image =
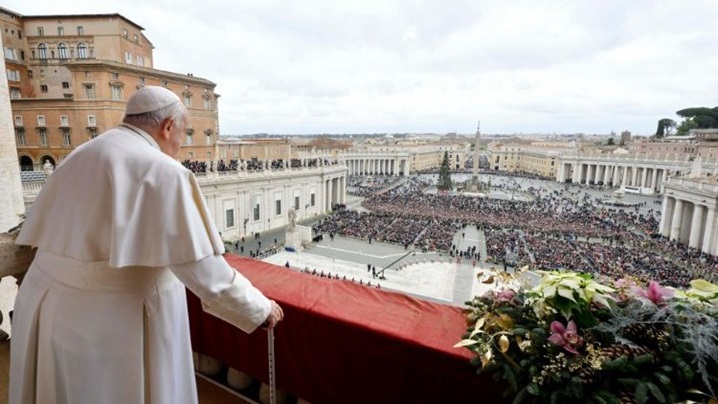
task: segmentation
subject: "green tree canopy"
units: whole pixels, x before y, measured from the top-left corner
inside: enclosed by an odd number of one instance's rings
[[[656,134],[656,138],[661,138],[665,136],[670,135],[672,129],[676,128],[678,126],[674,120],[667,118],[659,119]]]
[[[692,129],[699,129],[718,128],[718,107],[708,108],[710,107],[692,107],[682,109],[676,112],[677,115],[683,118],[682,122],[676,126],[678,135],[686,135]],[[660,120],[656,135],[658,138],[661,126]]]

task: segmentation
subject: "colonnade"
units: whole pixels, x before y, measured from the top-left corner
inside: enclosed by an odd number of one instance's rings
[[[648,188],[659,193],[662,182],[666,179],[667,170],[662,167],[638,165],[631,165],[624,163],[615,163],[611,162],[603,163],[572,163],[562,162],[559,169],[557,181],[564,182],[568,179],[571,179],[573,183],[579,183],[593,185],[604,185],[614,187],[630,186],[644,188]]]
[[[345,157],[345,163],[348,169],[348,175],[409,175],[409,162],[408,158],[387,157]]]
[[[716,233],[718,229],[716,222],[715,199],[705,199],[700,202],[679,196],[672,196],[666,195],[663,199],[663,207],[660,225],[660,231],[662,235],[676,241],[687,244],[691,247],[699,249],[706,253],[714,255],[718,253],[716,246]]]
[[[336,204],[346,204],[346,177],[342,176],[343,177],[324,179],[324,201],[323,211],[327,212],[331,211],[332,206]]]

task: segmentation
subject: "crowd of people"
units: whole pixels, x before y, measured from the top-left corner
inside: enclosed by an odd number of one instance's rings
[[[266,170],[275,170],[287,168],[314,167],[338,164],[338,161],[327,158],[313,158],[303,159],[293,158],[289,160],[282,159],[266,160],[253,159],[232,159],[226,162],[222,158],[216,162],[212,161],[206,162],[207,161],[186,160],[182,161],[182,165],[194,173],[199,174],[210,172],[230,172],[245,171],[250,172]]]
[[[324,270],[319,271],[318,272],[316,268],[311,270],[307,267],[306,267],[300,271],[304,273],[324,278],[337,280],[348,281],[369,287],[374,287],[381,290],[381,286],[377,281],[374,285],[371,281],[364,282],[361,278],[357,281],[355,278],[348,279],[345,274],[340,277],[338,274],[333,274],[327,271],[326,274]],[[284,265],[288,267],[288,265]]]
[[[402,180],[403,177],[399,176],[373,176],[369,177],[352,175],[347,177],[347,192],[353,195],[362,196],[367,196],[376,192],[380,192],[393,186]]]
[[[472,224],[483,230],[486,236],[487,261],[518,266],[530,265],[533,269],[567,269],[606,275],[616,278],[631,275],[643,280],[655,280],[671,286],[686,286],[691,279],[702,278],[714,281],[718,280],[718,258],[658,236],[660,209],[648,209],[647,202],[625,208],[609,207],[602,204],[603,199],[582,192],[578,185],[568,185],[560,190],[541,189],[530,187],[520,189],[530,201],[478,198],[456,194],[439,195],[425,192],[428,182],[413,179],[407,184],[383,193],[370,196],[361,204],[370,212],[340,211],[322,221],[313,228],[319,233],[329,232],[372,242],[377,241],[397,244],[426,251],[439,251],[457,253],[453,241],[458,231]],[[505,183],[495,186],[506,188]]]

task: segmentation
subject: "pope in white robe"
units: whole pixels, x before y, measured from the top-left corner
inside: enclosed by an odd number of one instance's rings
[[[175,94],[162,87],[143,87],[128,100],[125,123],[78,147],[57,167],[33,205],[16,243],[37,247],[37,255],[21,285],[16,300],[11,347],[10,404],[39,403],[197,403],[185,293],[185,285],[202,299],[204,309],[250,333],[263,324],[272,328],[283,315],[278,305],[266,297],[223,260],[224,246],[213,223],[193,174],[173,159],[181,145],[187,123],[187,111]]]

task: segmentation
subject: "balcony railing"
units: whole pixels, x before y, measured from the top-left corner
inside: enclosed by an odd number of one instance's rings
[[[460,308],[419,300],[403,294],[373,288],[338,279],[321,278],[270,264],[229,254],[226,259],[270,298],[276,300],[283,308],[286,317],[275,330],[275,374],[279,397],[287,400],[302,399],[314,403],[449,403],[474,402],[479,394],[482,402],[499,403],[505,401],[501,395],[504,387],[489,376],[477,376],[475,368],[469,363],[471,356],[466,349],[452,348],[465,332],[465,319]],[[240,391],[256,394],[258,383],[266,384],[258,390],[265,392],[268,380],[267,333],[260,329],[248,335],[228,324],[203,312],[199,300],[190,294],[188,299],[193,350],[200,355],[199,370]],[[229,366],[229,371],[221,372],[223,365]]]

